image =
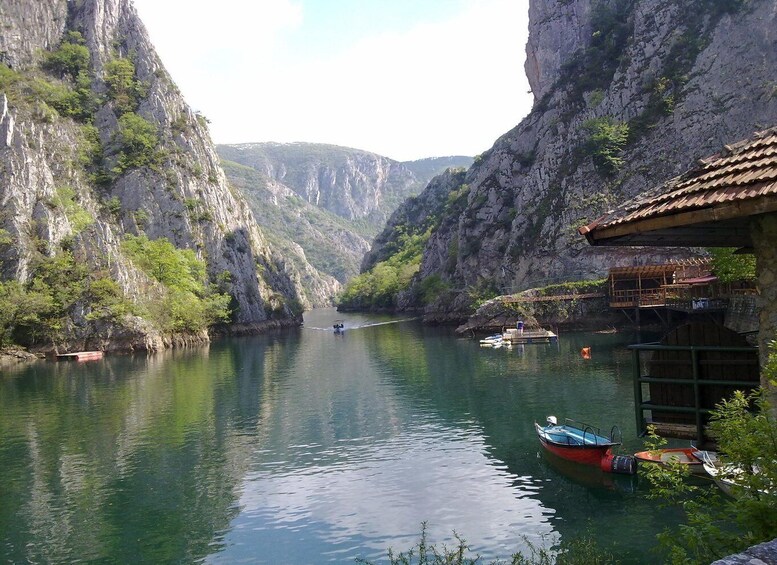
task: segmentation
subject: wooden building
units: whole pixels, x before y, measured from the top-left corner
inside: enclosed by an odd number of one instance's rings
[[[724,147],[719,154],[700,160],[695,168],[636,199],[625,204],[579,230],[591,245],[644,246],[739,247],[741,252],[755,253],[759,316],[758,353],[762,367],[768,356],[768,343],[777,337],[777,127],[754,134],[750,139]],[[703,333],[691,336],[695,343],[676,347],[705,348],[721,348],[720,354],[726,346]],[[693,382],[696,377],[687,374],[688,369],[677,366],[668,379]],[[769,392],[773,407],[777,408],[777,390],[762,374],[760,382]],[[680,383],[674,383],[667,398],[681,398],[683,394]],[[695,393],[694,398],[696,414],[703,415],[702,395]],[[653,417],[663,417],[673,409],[655,410]],[[646,378],[639,369],[636,387],[646,383],[638,379]],[[728,378],[733,372],[729,366],[722,374]],[[658,360],[658,350],[654,350],[653,359]],[[702,423],[697,428],[701,435]],[[707,360],[714,364],[716,359]]]

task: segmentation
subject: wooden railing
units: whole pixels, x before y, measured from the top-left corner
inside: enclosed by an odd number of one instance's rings
[[[671,346],[653,343],[628,346],[633,353],[634,391],[637,431],[642,436],[647,430],[646,412],[651,412],[655,419],[656,413],[672,413],[693,415],[691,425],[668,424],[675,434],[659,434],[668,437],[682,437],[676,433],[685,427],[691,437],[701,443],[705,440],[704,429],[711,411],[715,404],[737,389],[750,390],[759,386],[760,382],[747,376],[746,367],[754,367],[757,373],[758,360],[756,347],[684,346]],[[651,365],[656,366],[669,363],[676,365],[677,377],[656,377],[650,374],[643,374],[643,368]],[[675,390],[663,402],[644,398],[643,387],[646,383],[650,387],[656,386],[664,387],[664,392]],[[661,352],[670,353],[675,359],[661,361],[654,358],[645,365],[640,354],[647,352],[654,353]],[[680,401],[689,386],[692,390],[692,401],[685,402]],[[720,395],[720,400],[711,400],[707,391]],[[726,377],[705,377],[711,373],[725,375]]]
[[[612,292],[610,298],[610,307],[628,307],[651,306],[662,306],[666,304],[667,294],[666,289],[658,288],[656,289],[637,289],[617,290]]]

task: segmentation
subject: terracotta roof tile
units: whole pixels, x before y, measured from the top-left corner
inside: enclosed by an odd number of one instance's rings
[[[701,160],[696,168],[667,182],[656,189],[614,210],[582,229],[581,233],[642,219],[709,207],[716,204],[747,200],[769,195],[777,195],[777,127],[754,134],[754,138],[725,146],[721,153]]]

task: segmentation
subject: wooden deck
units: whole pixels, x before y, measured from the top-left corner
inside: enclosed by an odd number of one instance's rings
[[[75,361],[79,362],[93,360],[98,360],[103,358],[103,351],[84,351],[82,352],[78,352],[62,354],[58,354],[55,358],[59,361]]]
[[[513,296],[503,298],[503,303],[527,303],[546,302],[570,300],[602,298],[607,296],[603,293],[599,292],[597,293],[590,293],[568,294],[560,295],[538,296],[533,296],[519,297]]]

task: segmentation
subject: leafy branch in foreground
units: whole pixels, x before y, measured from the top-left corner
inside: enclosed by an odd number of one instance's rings
[[[692,484],[678,466],[644,466],[641,471],[654,488],[649,496],[671,505],[680,505],[688,520],[676,530],[667,530],[658,536],[661,546],[667,554],[667,563],[707,563],[777,537],[777,425],[763,389],[747,395],[737,390],[732,398],[719,404],[713,413],[710,425],[711,434],[718,442],[723,473],[727,472],[733,480],[732,497],[724,496],[717,488],[707,485]],[[767,372],[777,369],[777,353],[773,345]]]
[[[512,555],[509,562],[494,560],[490,565],[562,565],[608,565],[617,563],[615,557],[609,552],[600,547],[592,534],[562,542],[555,550],[536,545],[524,538],[529,554],[517,553]],[[408,550],[395,555],[392,549],[387,549],[387,556],[391,565],[474,565],[481,562],[480,555],[470,556],[471,549],[464,539],[454,531],[453,535],[456,540],[456,546],[452,548],[443,545],[441,549],[428,542],[427,523],[423,521],[419,542]],[[370,561],[360,558],[355,561],[365,565],[373,565]]]

